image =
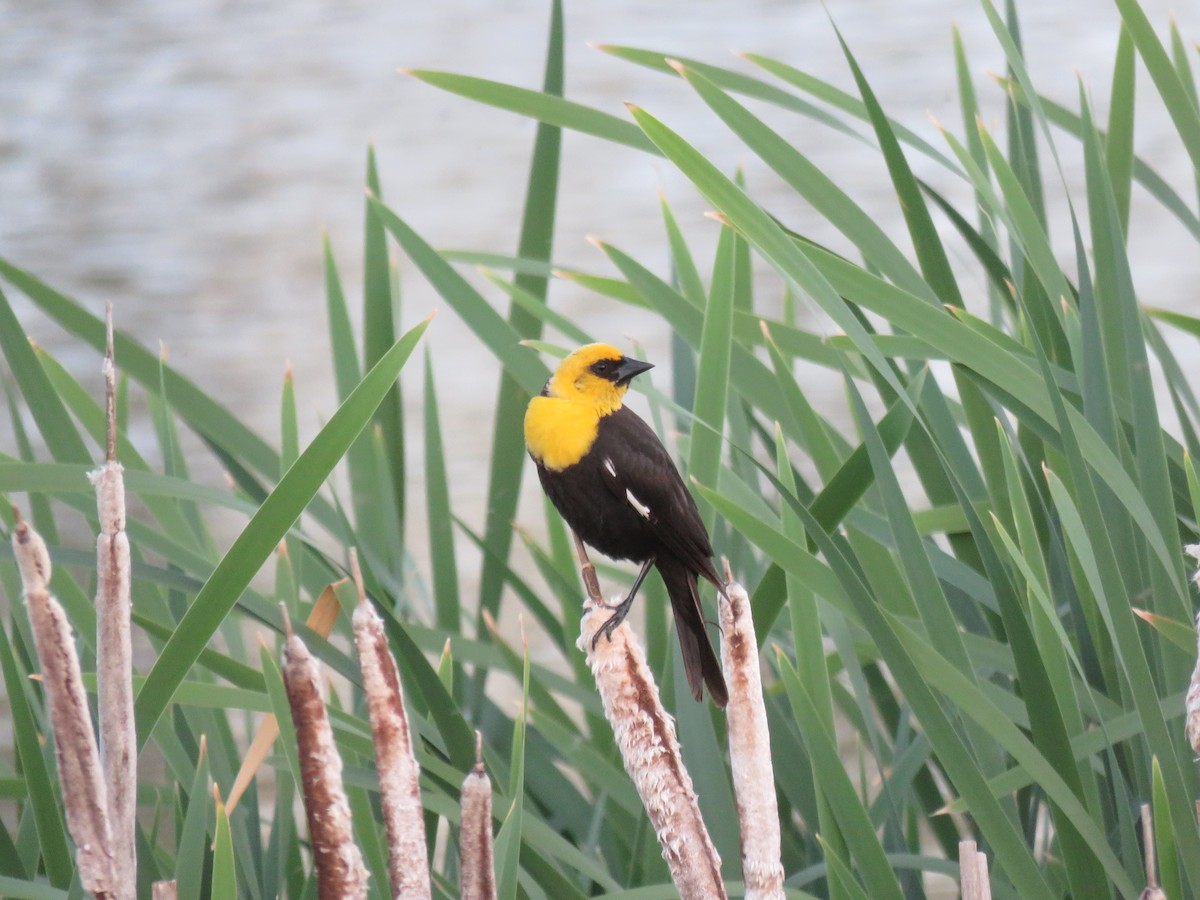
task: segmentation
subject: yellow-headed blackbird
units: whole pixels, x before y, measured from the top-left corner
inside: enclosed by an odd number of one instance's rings
[[[706,632],[698,591],[698,577],[702,575],[720,591],[725,589],[712,561],[713,549],[694,502],[664,446],[643,419],[621,404],[631,380],[653,365],[627,357],[609,344],[590,344],[565,357],[538,397],[531,399],[524,422],[526,443],[545,492],[578,538],[611,558],[639,561],[642,566],[631,590],[596,636],[610,635],[626,616],[651,565],[658,569],[670,597],[689,685],[696,700],[701,700],[704,683],[715,703],[723,708],[729,696],[720,666]]]

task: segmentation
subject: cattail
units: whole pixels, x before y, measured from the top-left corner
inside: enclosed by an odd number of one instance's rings
[[[476,764],[464,780],[461,791],[460,862],[460,900],[496,900],[496,890],[492,825],[492,786],[483,764],[481,735],[476,732]]]
[[[763,696],[757,644],[747,592],[740,584],[735,583],[727,569],[724,595],[718,600],[721,631],[722,665],[730,693],[727,715],[729,752],[741,834],[742,871],[748,900],[765,900],[784,897],[783,885],[784,871],[781,860],[781,835],[767,719]]]
[[[269,754],[279,733],[278,721],[273,714],[266,714],[262,720],[236,776],[226,804],[226,813],[231,816],[241,797],[252,781],[258,769]],[[324,638],[329,638],[341,608],[336,589],[344,580],[326,586],[313,605],[306,622],[307,628]]]
[[[959,843],[960,876],[962,900],[991,900],[991,895],[987,856],[978,850],[974,841],[964,840]]]
[[[605,714],[612,727],[626,770],[633,780],[660,843],[681,900],[709,900],[727,897],[721,877],[720,859],[702,821],[692,781],[683,764],[673,722],[661,704],[658,690],[641,649],[627,623],[623,623],[606,639],[593,643],[593,637],[612,615],[611,609],[589,598],[585,603],[579,647],[585,651],[598,687]]]
[[[390,877],[393,897],[408,900],[431,897],[431,890],[423,811],[419,783],[420,770],[415,757],[412,736],[404,704],[403,692],[395,659],[390,650],[383,621],[367,600],[356,553],[351,549],[351,567],[359,594],[359,603],[353,615],[353,626],[375,749],[375,760],[380,783],[381,806],[388,840]]]
[[[97,545],[97,693],[100,733],[99,745],[108,799],[108,818],[113,841],[115,882],[112,895],[119,900],[133,900],[136,896],[136,831],[137,747],[132,684],[131,613],[131,575],[130,548],[125,529],[125,497],[122,467],[116,459],[116,413],[112,313],[110,304],[107,319],[107,350],[103,367],[106,385],[107,457],[105,464],[88,476],[96,491],[100,529]]]
[[[1198,658],[1185,699],[1185,733],[1190,745],[1195,753],[1200,753],[1200,617],[1198,615],[1196,625],[1198,640]],[[1200,561],[1200,544],[1186,545],[1184,551],[1194,559]],[[1200,583],[1200,567],[1193,576],[1193,581]]]
[[[99,897],[113,897],[114,875],[106,796],[98,749],[71,629],[64,611],[47,587],[52,567],[44,541],[21,518],[15,507],[16,524],[13,534],[14,554],[20,574],[53,727],[59,775],[69,831],[76,844],[78,873],[82,887]]]
[[[1196,625],[1198,640],[1198,656],[1197,663],[1192,675],[1185,699],[1185,732],[1189,743],[1195,753],[1200,753],[1200,615],[1198,615]]]
[[[1140,900],[1166,900],[1166,894],[1158,884],[1157,861],[1155,850],[1154,827],[1150,804],[1142,804],[1140,808],[1144,859],[1144,867],[1147,885],[1140,895]]]
[[[297,736],[303,794],[317,878],[317,892],[319,900],[354,900],[367,897],[367,872],[359,849],[353,839],[351,813],[342,780],[342,761],[334,742],[321,691],[319,665],[300,638],[292,632],[285,608],[283,609],[287,635],[282,657],[282,671]]]

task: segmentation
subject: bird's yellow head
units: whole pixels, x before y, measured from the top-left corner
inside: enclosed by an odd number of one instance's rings
[[[600,420],[621,408],[623,398],[633,377],[653,367],[648,363],[626,357],[612,345],[592,344],[578,349],[563,360],[539,396],[532,398],[527,410],[524,422],[526,445],[532,457],[549,470],[560,471],[578,462],[589,450],[596,439]]]
[[[630,382],[635,376],[652,368],[652,364],[624,356],[617,348],[602,342],[582,346],[562,360],[546,387],[547,395],[590,407],[602,416],[619,409]]]

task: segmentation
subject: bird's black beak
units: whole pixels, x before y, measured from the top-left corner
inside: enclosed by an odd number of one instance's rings
[[[621,386],[627,386],[632,379],[638,375],[654,367],[654,364],[627,357],[623,357],[615,372],[616,376],[615,383]]]

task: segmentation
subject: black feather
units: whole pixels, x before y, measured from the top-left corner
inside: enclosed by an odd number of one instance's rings
[[[600,419],[596,441],[580,461],[557,472],[537,463],[541,485],[569,526],[589,545],[609,557],[644,563],[653,559],[670,597],[688,680],[694,697],[700,701],[705,683],[715,703],[723,707],[729,697],[717,658],[706,631],[698,593],[698,579],[701,575],[723,592],[723,584],[712,562],[713,550],[694,501],[668,453],[651,428],[631,410],[623,407]]]

